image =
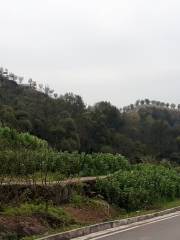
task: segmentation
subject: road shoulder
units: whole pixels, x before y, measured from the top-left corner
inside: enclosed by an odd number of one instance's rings
[[[156,221],[163,221],[163,219],[166,219],[170,217],[175,217],[175,216],[180,214],[180,207],[177,207],[173,208],[162,211],[136,217],[119,220],[112,221],[93,225],[73,230],[61,233],[54,234],[40,238],[36,239],[39,240],[58,240],[79,239],[89,240],[87,239],[101,238],[104,234],[106,235],[113,232],[127,229],[131,227],[135,227],[140,226],[143,224],[147,224],[148,222],[150,223]]]

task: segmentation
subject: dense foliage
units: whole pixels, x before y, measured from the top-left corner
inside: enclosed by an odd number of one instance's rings
[[[43,202],[35,205],[31,203],[14,206],[1,207],[1,215],[11,217],[38,216],[42,222],[46,221],[49,225],[58,227],[69,225],[72,221],[60,207],[56,208],[48,204],[49,198],[53,202],[54,198],[60,200],[63,194],[57,189],[53,192],[50,184],[51,191],[47,191],[46,184],[50,181],[58,181],[66,178],[84,176],[97,176],[108,175],[108,177],[98,179],[95,188],[86,190],[91,196],[96,189],[96,195],[128,211],[142,209],[147,209],[164,200],[172,200],[180,197],[180,146],[180,103],[176,109],[176,104],[163,103],[158,101],[138,100],[135,104],[119,109],[108,102],[100,102],[87,107],[80,96],[69,93],[59,96],[47,86],[37,85],[33,80],[29,79],[29,84],[22,84],[23,78],[19,77],[0,68],[0,171],[1,203],[6,203],[8,199],[16,201],[35,199]],[[84,197],[76,194],[72,196],[71,203],[83,205]],[[1,236],[7,236],[7,231],[0,226]],[[38,189],[36,184],[40,182],[46,186],[42,185],[43,193]],[[21,182],[19,191],[11,183]],[[15,233],[8,239],[19,239],[19,235]],[[31,182],[32,184],[33,191],[26,185]],[[132,163],[141,163],[132,166],[126,158]],[[68,189],[62,191],[66,193]],[[52,186],[61,186],[55,184]],[[40,199],[36,197],[41,195]]]
[[[129,165],[128,161],[124,157],[119,154],[115,154],[117,155],[99,153],[89,154],[75,152],[71,153],[65,152],[59,152],[54,150],[48,146],[47,142],[38,138],[27,133],[19,133],[15,130],[5,127],[7,128],[0,128],[0,172],[1,180],[3,183],[8,175],[8,179],[15,177],[21,177],[30,178],[35,181],[37,177],[37,173],[39,173],[40,180],[46,180],[48,174],[52,174],[55,179],[59,179],[64,176],[64,177],[83,176],[91,176],[106,175],[112,173],[121,169],[128,169]]]
[[[178,163],[180,162],[180,118],[179,105],[177,110],[174,104],[166,104],[159,102],[146,100],[138,101],[135,105],[131,104],[129,107],[125,107],[123,111],[118,109],[114,106],[107,102],[100,102],[90,107],[86,107],[81,97],[70,93],[59,97],[51,95],[51,91],[46,87],[44,92],[36,88],[36,84],[29,82],[29,86],[26,84],[19,84],[0,74],[0,125],[14,128],[21,132],[28,132],[42,139],[45,139],[51,146],[59,151],[67,151],[71,152],[76,151],[88,153],[96,152],[111,153],[119,153],[127,157],[134,163],[146,160],[159,160],[166,159]]]
[[[118,206],[127,210],[135,210],[139,209],[148,208],[160,201],[165,200],[172,200],[176,198],[180,197],[180,175],[175,170],[162,166],[146,164],[139,164],[141,165],[133,166],[130,170],[124,171],[120,171],[110,176],[106,179],[102,179],[98,181],[97,186],[98,191],[111,203],[117,204]]]

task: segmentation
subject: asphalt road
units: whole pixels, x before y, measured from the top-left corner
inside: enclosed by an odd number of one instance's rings
[[[134,228],[130,228],[123,231],[123,230],[119,232],[110,234],[102,237],[103,236],[92,239],[105,240],[180,240],[180,215],[164,220],[156,222],[156,221],[151,223],[145,224]]]

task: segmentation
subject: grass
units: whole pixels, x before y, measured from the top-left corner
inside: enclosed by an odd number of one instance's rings
[[[3,225],[4,229],[0,230],[0,239],[10,239],[14,240],[17,239],[22,239],[24,236],[26,240],[27,238],[25,236],[27,235],[23,228],[21,230],[21,224],[24,224],[24,216],[26,220],[27,219],[32,219],[33,222],[33,217],[36,217],[38,220],[38,224],[40,224],[48,231],[52,229],[61,229],[65,231],[69,226],[73,226],[74,222],[74,220],[65,212],[63,208],[55,206],[49,205],[48,206],[44,203],[38,204],[28,203],[24,203],[26,204],[21,204],[18,206],[5,206],[1,207],[0,216],[4,218],[11,219],[13,223],[15,223],[13,219],[18,219],[19,222],[20,220],[19,226],[16,231],[15,229],[11,229],[11,226],[7,226],[9,227]],[[33,237],[29,237],[29,239],[34,239],[33,238]],[[78,226],[74,226],[75,228]]]
[[[148,210],[144,210],[134,211],[127,213],[123,213],[123,214],[119,216],[119,219],[129,218],[143,215],[154,213],[160,211],[161,211],[172,208],[180,206],[180,199],[176,199],[172,201],[165,201],[156,203],[156,204],[149,209]]]
[[[18,206],[5,206],[1,208],[0,215],[6,217],[4,216],[11,217],[26,216],[30,217],[33,216],[37,216],[42,217],[43,220],[47,221],[49,227],[48,234],[50,234],[67,231],[83,227],[88,225],[81,224],[74,222],[72,218],[67,214],[63,208],[55,206],[49,205],[48,209],[45,203],[40,204],[26,203]],[[127,213],[125,210],[117,208],[115,205],[113,209],[116,209],[118,214],[116,215],[119,216],[113,219],[118,220],[132,217],[144,215],[171,208],[180,206],[180,199],[177,199],[173,201],[166,201],[159,203],[155,205],[149,210],[145,210],[135,211]],[[71,200],[71,206],[79,208],[83,205],[89,206],[97,208],[99,204],[101,207],[104,203],[104,201],[96,199],[89,199],[83,196],[75,194]],[[31,237],[24,237],[23,240],[31,240],[35,239],[35,235]],[[9,239],[17,239],[15,238],[11,238],[11,234]],[[113,220],[112,218],[108,220]]]
[[[57,226],[65,226],[73,223],[73,221],[69,215],[63,210],[63,208],[52,206],[51,205],[47,206],[47,205],[43,203],[41,204],[36,204],[24,203],[26,204],[21,204],[21,205],[17,207],[13,206],[8,206],[1,209],[1,215],[4,216],[12,217],[25,216],[27,217],[36,216],[48,219],[49,220],[49,224],[56,222]]]
[[[70,201],[71,206],[78,208],[82,207],[83,206],[91,206],[93,204],[94,200],[80,194],[75,193],[73,194],[72,195]]]
[[[86,206],[91,208],[94,209],[105,209],[109,208],[110,205],[105,201],[99,198],[89,198],[85,196],[75,193],[71,196],[70,203],[70,205],[73,207],[77,208],[86,207]],[[119,208],[117,208],[117,211],[119,211]]]
[[[120,214],[119,217],[118,217],[113,220],[119,220],[123,219],[128,218],[139,216],[140,216],[153,213],[164,210],[171,208],[177,207],[180,206],[180,199],[177,199],[173,201],[165,201],[162,203],[160,204],[159,202],[158,204],[153,206],[152,209],[146,210],[135,211],[127,213],[125,211],[118,208],[117,207],[117,212],[118,210]],[[81,225],[77,224],[77,225],[66,226],[62,228],[54,230],[52,230],[47,234],[53,234],[60,233],[66,231],[73,230],[82,227],[87,226],[90,224],[85,225]],[[26,238],[22,240],[32,240],[36,238],[34,238]],[[112,220],[114,219],[109,219]],[[74,202],[73,204],[75,204]],[[86,202],[87,204],[87,201]],[[36,237],[37,239],[37,236]]]
[[[156,212],[161,211],[172,208],[180,206],[180,199],[176,199],[172,201],[165,201],[159,202],[152,206],[151,208],[147,209],[143,209],[143,210],[127,212],[127,211],[116,206],[112,206],[117,212],[117,217],[113,218],[116,219],[122,219],[149,214]],[[70,204],[74,207],[90,206],[91,207],[98,208],[102,207],[107,208],[108,204],[108,203],[100,199],[90,199],[86,197],[76,194],[74,194],[71,199]]]
[[[180,206],[180,199],[176,199],[176,200],[168,202],[164,202],[161,207],[162,210],[165,209],[176,207]]]

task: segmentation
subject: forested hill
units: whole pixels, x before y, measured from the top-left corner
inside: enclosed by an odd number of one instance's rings
[[[87,107],[80,96],[70,94],[66,94],[58,97],[50,88],[41,86],[37,87],[35,82],[30,79],[28,84],[22,84],[22,79],[19,77],[19,85],[13,75],[5,75],[0,72],[0,125],[17,129],[19,131],[28,132],[48,141],[50,145],[60,150],[91,152],[109,152],[113,153],[117,152],[126,156],[133,162],[149,161],[165,159],[180,163],[180,106],[177,107],[173,104],[167,104],[156,101],[142,100],[120,110],[114,106],[107,102],[100,102],[91,107]]]

